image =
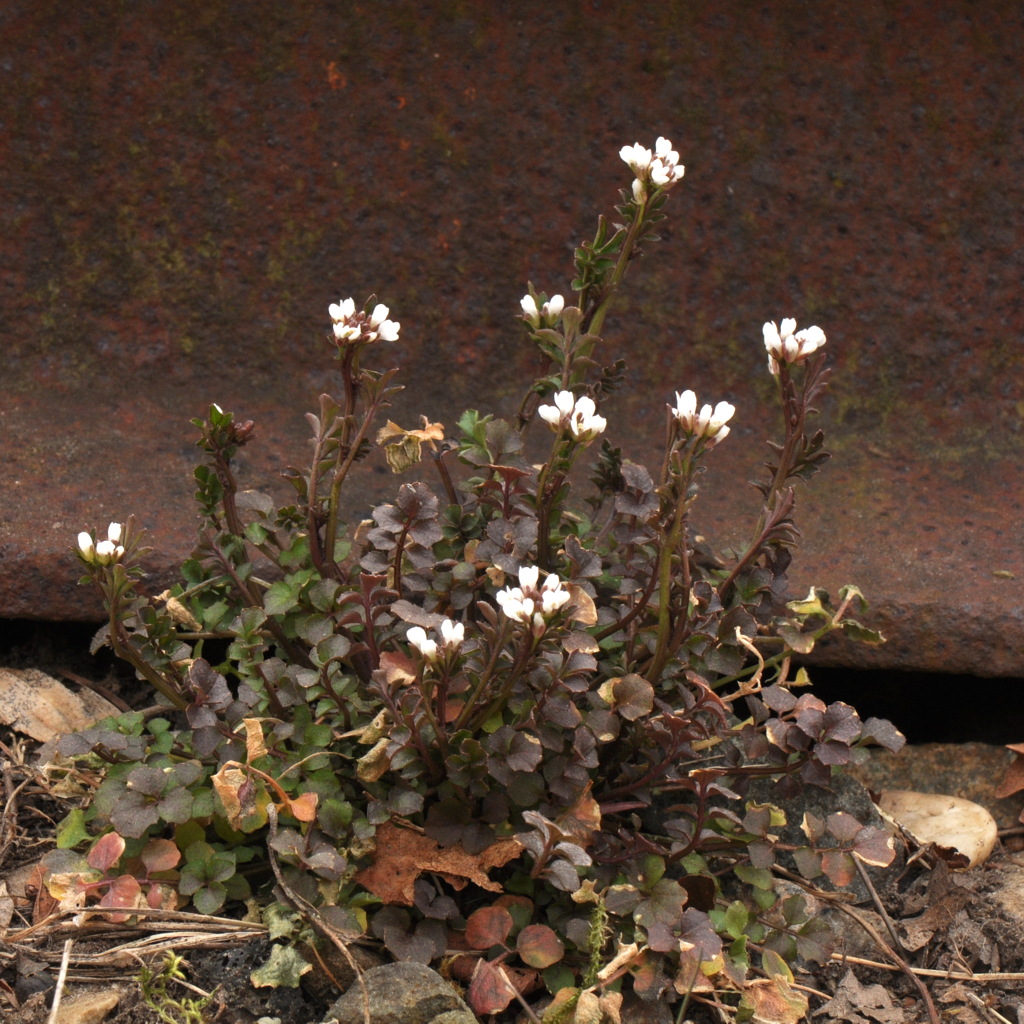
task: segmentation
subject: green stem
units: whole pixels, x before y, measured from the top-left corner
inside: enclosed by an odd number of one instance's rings
[[[495,640],[491,655],[485,668],[469,696],[453,727],[453,732],[457,732],[461,729],[472,714],[476,702],[488,684],[494,672],[505,644],[510,627],[510,623],[506,622],[501,631]]]
[[[118,602],[110,601],[110,634],[111,646],[118,657],[132,665],[144,678],[178,710],[184,710],[188,705],[175,686],[141,658],[134,649],[120,622]]]
[[[528,644],[524,644],[520,651],[514,664],[501,688],[485,709],[477,713],[468,723],[468,728],[473,731],[477,730],[494,714],[506,704],[516,683],[522,674],[530,660],[534,645],[532,641]]]
[[[689,455],[683,457],[682,465],[677,476],[676,505],[671,529],[665,542],[660,567],[658,621],[658,636],[656,648],[647,676],[649,682],[656,684],[672,652],[671,607],[672,562],[675,553],[680,555],[685,588],[688,594],[690,582],[686,539],[688,504],[687,493],[692,472],[692,463]],[[688,607],[684,607],[681,614],[688,615]]]
[[[636,242],[636,238],[642,226],[647,207],[648,199],[638,204],[635,217],[628,230],[621,249],[618,260],[607,283],[602,290],[603,295],[598,306],[586,327],[586,333],[599,335],[615,290],[626,272]]]
[[[329,514],[324,547],[325,565],[337,568],[334,555],[339,525],[340,505],[340,496],[343,484],[356,460],[361,446],[377,413],[386,402],[388,395],[384,385],[396,371],[392,370],[385,374],[378,383],[380,387],[368,406],[356,435],[339,447],[339,460],[343,453],[347,453],[344,462],[335,471],[329,499]],[[347,436],[349,422],[347,418],[345,431]]]

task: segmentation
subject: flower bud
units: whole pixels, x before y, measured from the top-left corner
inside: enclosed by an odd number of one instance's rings
[[[437,660],[437,643],[429,639],[424,629],[418,626],[414,626],[407,631],[407,640],[420,654],[426,661],[433,662]]]

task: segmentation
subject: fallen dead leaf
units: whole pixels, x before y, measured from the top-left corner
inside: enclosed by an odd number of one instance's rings
[[[62,1002],[57,1015],[56,1024],[97,1024],[108,1016],[110,1012],[118,1006],[121,998],[121,990],[111,987],[98,990],[86,990],[68,997]]]
[[[462,890],[469,881],[491,891],[500,892],[503,886],[490,880],[487,873],[490,869],[505,864],[521,855],[523,847],[516,839],[504,839],[492,844],[477,854],[467,854],[460,842],[445,848],[422,834],[387,822],[377,829],[374,862],[358,874],[355,879],[368,890],[382,899],[385,904],[412,906],[414,902],[414,884],[421,873],[430,872],[439,874],[457,890]]]
[[[905,1024],[907,1017],[903,1010],[894,1004],[892,998],[881,984],[862,984],[849,969],[838,986],[832,1000],[819,1008],[815,1013],[815,1017],[821,1016],[851,1024],[866,1024],[870,1021],[876,1024]]]
[[[16,669],[0,668],[0,722],[40,742],[48,742],[56,737],[88,728],[102,718],[119,713],[119,709],[98,695],[86,689],[76,694],[59,681],[37,669]]]
[[[1024,744],[1007,744],[1007,749],[1011,750],[1016,755],[1014,760],[1008,767],[1002,781],[994,793],[995,797],[1000,799],[1008,797],[1024,788]]]
[[[929,843],[955,850],[968,859],[967,867],[975,867],[987,860],[996,843],[998,827],[992,816],[986,809],[971,801],[948,795],[922,793],[904,790],[887,790],[880,794],[878,806],[889,815],[916,841],[923,845]]]

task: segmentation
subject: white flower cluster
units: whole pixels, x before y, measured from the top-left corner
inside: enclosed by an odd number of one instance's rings
[[[542,585],[538,589],[539,568],[535,566],[523,566],[518,570],[519,587],[507,587],[496,595],[497,603],[508,618],[531,626],[536,635],[543,633],[547,621],[569,601],[571,596],[556,574],[549,574]]]
[[[440,648],[448,654],[457,651],[464,639],[464,624],[445,618],[435,631],[440,641]],[[407,639],[426,661],[435,663],[438,659],[439,643],[435,640],[429,639],[423,627],[415,626],[407,631]]]
[[[332,319],[335,338],[342,344],[361,342],[370,343],[379,340],[394,341],[398,339],[400,323],[388,319],[389,308],[382,304],[377,304],[370,315],[361,310],[357,311],[353,298],[348,298],[340,302],[329,305],[329,313]]]
[[[691,389],[676,394],[676,407],[669,406],[681,429],[688,435],[706,439],[706,447],[711,447],[723,440],[731,430],[725,423],[735,414],[735,406],[722,400],[713,408],[710,404],[706,404],[697,412],[697,396]]]
[[[559,294],[553,295],[549,300],[545,301],[539,309],[533,296],[527,293],[519,302],[523,310],[524,317],[535,329],[544,326],[553,326],[558,320],[565,305],[563,296]]]
[[[596,414],[596,405],[590,397],[584,395],[577,400],[571,391],[559,391],[553,396],[554,405],[540,405],[537,413],[556,431],[567,429],[577,441],[589,442],[605,430],[607,423],[605,418]]]
[[[764,341],[769,360],[769,368],[773,375],[778,375],[781,363],[795,364],[803,361],[826,343],[826,337],[821,328],[814,326],[795,333],[796,323],[795,318],[784,318],[778,328],[774,322],[766,322],[763,326]]]
[[[659,136],[653,152],[637,143],[632,146],[623,147],[620,152],[620,156],[630,167],[636,176],[632,186],[634,198],[638,203],[647,198],[651,186],[666,190],[672,187],[684,176],[685,166],[678,164],[679,156],[668,139]]]
[[[91,534],[85,531],[80,532],[77,539],[78,549],[83,559],[91,564],[100,565],[109,565],[120,561],[126,551],[121,543],[123,530],[122,524],[113,522],[108,525],[107,538],[95,543]]]

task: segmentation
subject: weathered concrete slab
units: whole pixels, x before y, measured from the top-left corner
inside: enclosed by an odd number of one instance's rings
[[[866,658],[879,666],[1024,676],[1024,577],[1019,466],[1024,400],[1022,61],[1024,14],[1016,2],[805,4],[608,5],[585,2],[326,4],[150,2],[73,5],[15,0],[0,9],[0,225],[0,330],[6,355],[0,411],[0,615],[84,619],[98,614],[93,594],[77,589],[68,547],[77,530],[134,512],[153,529],[159,578],[192,542],[190,419],[214,400],[256,420],[262,442],[251,458],[255,484],[305,454],[303,409],[331,384],[326,304],[376,291],[403,324],[400,354],[410,386],[395,417],[427,413],[448,423],[468,404],[512,412],[532,363],[514,315],[527,278],[549,292],[567,290],[572,249],[627,181],[620,145],[670,136],[687,166],[664,236],[633,271],[617,314],[606,323],[607,355],[629,359],[632,391],[605,409],[618,443],[638,458],[652,452],[673,387],[737,404],[736,425],[707,480],[700,523],[719,546],[740,543],[753,520],[748,479],[774,420],[759,324],[789,315],[827,330],[836,383],[821,412],[837,458],[800,498],[805,539],[793,586],[861,584],[891,642]]]

